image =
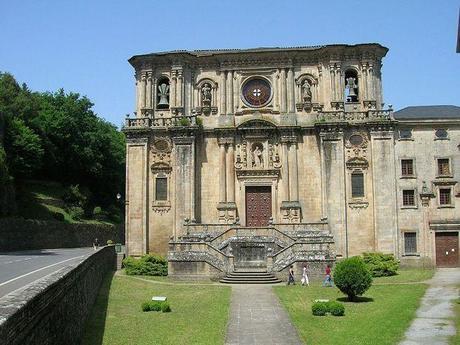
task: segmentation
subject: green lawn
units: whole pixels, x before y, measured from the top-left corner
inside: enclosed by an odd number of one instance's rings
[[[288,312],[302,339],[308,344],[359,345],[363,344],[370,345],[391,345],[396,344],[400,341],[414,316],[420,300],[428,286],[422,283],[400,284],[414,280],[417,275],[422,281],[431,277],[433,271],[423,272],[416,272],[416,270],[401,271],[399,276],[375,279],[380,285],[374,285],[365,295],[362,302],[356,303],[347,302],[341,292],[336,288],[321,287],[318,282],[309,287],[295,286],[280,286],[273,288]],[[345,304],[345,317],[326,316],[322,317],[312,316],[311,307],[314,299],[327,299],[334,300],[338,299]]]
[[[96,345],[105,344],[109,345],[180,344],[224,344],[226,326],[229,314],[231,288],[226,286],[174,284],[167,284],[159,282],[139,280],[134,277],[117,275],[106,278],[97,299],[95,306],[87,323],[83,345]],[[150,312],[141,312],[141,303],[150,300],[153,295],[167,296],[172,309],[172,313]]]
[[[449,344],[456,345],[460,344],[460,298],[458,298],[454,303],[455,319],[456,335],[449,339]],[[459,289],[460,287],[460,286],[458,287]]]
[[[397,275],[388,277],[380,277],[374,278],[373,283],[376,284],[382,284],[403,283],[422,282],[432,278],[435,272],[435,269],[400,269]]]

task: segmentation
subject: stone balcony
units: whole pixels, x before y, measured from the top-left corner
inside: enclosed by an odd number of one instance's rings
[[[178,127],[182,127],[197,126],[196,115],[184,116],[180,116],[164,117],[153,118],[149,116],[132,118],[126,118],[124,127],[125,129],[146,128],[159,128]]]
[[[320,112],[316,114],[316,122],[319,123],[344,122],[348,122],[357,123],[361,122],[384,121],[390,121],[394,120],[393,109],[389,108],[391,109],[385,110],[377,110],[357,111],[353,111],[347,112],[342,110],[338,111],[328,111]]]

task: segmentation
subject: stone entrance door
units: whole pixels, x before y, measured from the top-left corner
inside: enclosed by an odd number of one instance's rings
[[[459,241],[458,232],[443,232],[439,233],[436,233],[435,241],[436,247],[436,263],[437,267],[457,267],[459,263],[459,254],[458,256]]]
[[[267,226],[272,215],[271,186],[246,186],[246,226],[251,227],[262,227]]]

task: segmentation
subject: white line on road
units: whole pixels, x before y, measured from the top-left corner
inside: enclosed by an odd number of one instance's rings
[[[17,280],[29,275],[40,271],[57,265],[61,264],[65,262],[79,258],[82,258],[86,255],[83,255],[79,256],[68,259],[52,264],[38,269],[22,275],[9,280],[0,284],[0,287]]]

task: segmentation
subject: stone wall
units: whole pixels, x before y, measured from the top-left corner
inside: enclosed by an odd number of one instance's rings
[[[92,245],[94,238],[97,238],[101,245],[105,245],[108,239],[118,243],[124,243],[124,229],[123,225],[114,226],[101,224],[71,224],[54,221],[50,221],[28,220],[12,218],[4,218],[0,220],[0,251],[6,251],[36,249],[42,249],[82,247],[87,247]]]
[[[82,262],[67,266],[57,272],[42,279],[37,282],[10,294],[0,299],[0,338],[3,345],[41,345],[45,344],[52,345],[77,345],[81,343],[85,323],[94,303],[102,281],[106,274],[114,269],[115,261],[114,246],[109,246],[101,249]]]

